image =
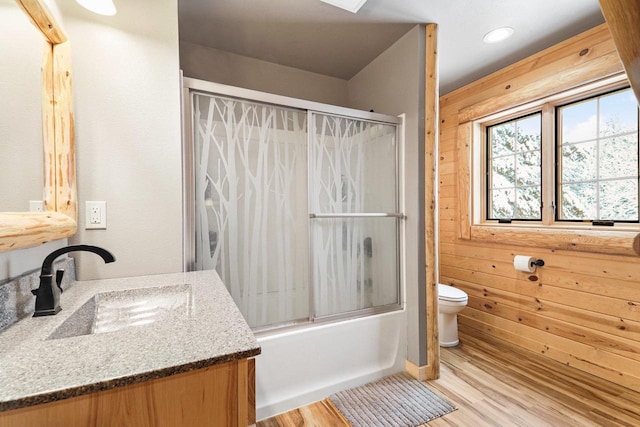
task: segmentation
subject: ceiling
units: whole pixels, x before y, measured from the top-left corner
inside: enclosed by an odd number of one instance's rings
[[[438,23],[438,56],[440,68],[440,93],[444,94],[603,22],[598,0],[368,0],[356,15],[317,0],[178,0],[180,40],[347,80],[352,77],[418,23]],[[483,44],[482,36],[490,30],[502,26],[509,26],[515,29],[514,35],[506,41],[498,44]]]

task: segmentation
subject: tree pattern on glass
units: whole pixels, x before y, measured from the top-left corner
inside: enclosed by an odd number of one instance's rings
[[[203,94],[194,94],[193,103],[196,177],[195,181],[196,269],[216,269],[250,326],[255,327],[307,318],[309,313],[306,184],[306,112],[258,104]]]
[[[488,185],[489,193],[487,219],[513,219],[528,220],[541,218],[541,113],[528,116],[492,126],[488,128],[488,151],[489,155],[488,176]]]
[[[396,126],[304,111],[199,93],[192,94],[194,141],[195,185],[195,235],[196,269],[216,269],[251,328],[260,327],[354,311],[366,308],[399,303],[398,258],[398,219],[392,218],[317,219],[309,226],[309,212],[335,213],[395,212],[397,208],[397,159]],[[313,289],[309,285],[309,254],[313,260]],[[312,118],[313,132],[307,131],[309,114]],[[310,233],[314,243],[310,248]]]
[[[310,155],[310,207],[312,212],[335,214],[340,213],[393,212],[397,211],[396,152],[396,130],[395,126],[315,113],[312,121]],[[312,269],[315,316],[320,317],[374,307],[398,303],[397,236],[397,218],[355,218],[315,219],[311,225],[313,264]]]
[[[560,171],[559,220],[595,220],[638,221],[638,108],[630,88],[580,101],[558,108],[557,113],[560,129]]]

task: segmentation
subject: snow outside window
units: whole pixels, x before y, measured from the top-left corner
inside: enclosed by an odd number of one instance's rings
[[[640,219],[639,206],[639,110],[631,88],[610,88],[598,93],[575,94],[570,98],[557,96],[551,101],[542,102],[516,116],[508,112],[480,125],[484,132],[484,148],[482,220],[490,221],[532,221],[547,225],[571,222],[587,222],[596,225],[613,225],[617,223],[638,223]]]
[[[638,106],[630,88],[572,103],[557,108],[558,136],[558,186],[557,203],[558,207],[557,220],[600,220],[638,222]]]

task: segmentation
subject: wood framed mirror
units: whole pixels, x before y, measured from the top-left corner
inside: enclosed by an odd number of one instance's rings
[[[35,246],[43,243],[72,236],[77,231],[77,197],[75,163],[75,144],[71,66],[69,42],[65,33],[42,0],[15,0],[44,37],[45,52],[42,68],[42,130],[44,155],[43,212],[0,212],[0,252]]]

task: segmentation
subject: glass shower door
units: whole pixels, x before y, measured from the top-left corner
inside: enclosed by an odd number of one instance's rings
[[[310,117],[309,192],[311,251],[311,271],[313,287],[313,318],[323,318],[368,309],[400,305],[399,278],[399,223],[403,215],[398,212],[397,126],[312,112]]]
[[[307,115],[305,111],[256,103],[195,92],[191,94],[194,143],[195,195],[195,266],[197,270],[216,269],[250,326],[255,327],[284,323],[309,318],[307,193]]]

